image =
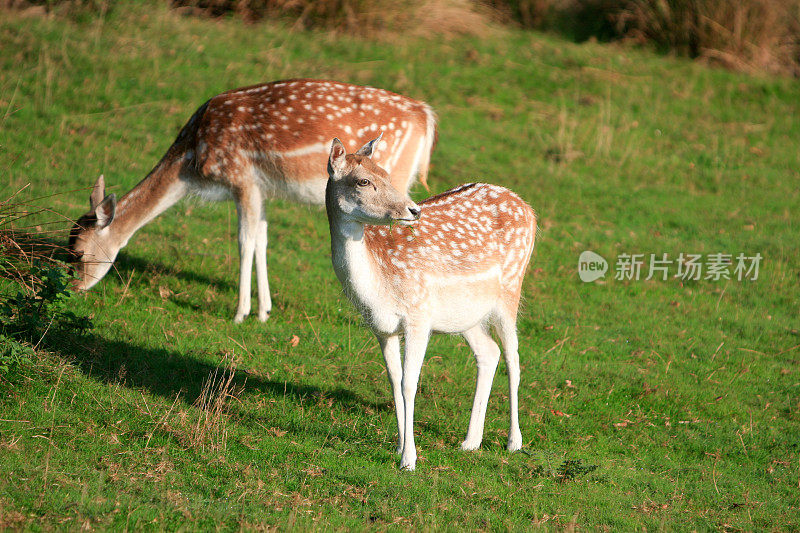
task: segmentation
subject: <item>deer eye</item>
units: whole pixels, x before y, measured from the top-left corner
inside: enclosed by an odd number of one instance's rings
[[[357,180],[357,185],[363,187],[370,185],[370,181],[368,179],[364,178]]]

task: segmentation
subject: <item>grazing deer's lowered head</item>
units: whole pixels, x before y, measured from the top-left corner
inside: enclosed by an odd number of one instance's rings
[[[333,267],[347,295],[360,311],[380,343],[392,387],[399,433],[397,452],[401,454],[401,469],[414,470],[417,461],[413,430],[414,397],[430,333],[461,333],[474,353],[478,368],[476,390],[466,439],[461,444],[466,451],[480,447],[488,398],[501,351],[488,332],[492,327],[502,342],[509,375],[510,423],[507,449],[515,451],[523,445],[518,420],[519,355],[516,322],[523,280],[533,248],[536,229],[536,214],[521,198],[505,188],[484,184],[468,184],[416,204],[405,194],[392,188],[384,171],[370,159],[375,139],[353,154],[346,154],[341,142],[334,139],[329,157],[326,205],[330,225]],[[399,336],[405,337],[405,358],[401,361]]]
[[[108,227],[114,219],[117,201],[114,193],[105,196],[104,178],[101,174],[94,186],[90,198],[90,210],[75,223],[70,231],[69,242],[72,264],[77,277],[74,283],[74,287],[79,290],[88,290],[98,282],[111,268],[121,246],[109,238],[110,233]]]

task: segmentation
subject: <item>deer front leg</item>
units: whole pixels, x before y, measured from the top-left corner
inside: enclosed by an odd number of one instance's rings
[[[405,340],[405,357],[403,362],[402,393],[405,411],[404,418],[404,427],[403,448],[400,466],[401,469],[411,471],[415,470],[417,456],[414,438],[414,403],[422,365],[428,341],[429,330],[411,329],[406,331]]]
[[[378,337],[378,338],[385,362],[394,400],[398,430],[398,436],[396,453],[401,454],[403,450],[404,436],[404,403],[402,391],[402,367],[400,349],[400,342],[399,335],[395,335],[385,338]]]
[[[241,323],[251,310],[251,283],[253,263],[263,203],[260,192],[254,187],[239,192],[236,198],[239,226],[238,236],[239,242],[240,265],[239,278],[239,296],[238,305],[234,319],[234,323]]]

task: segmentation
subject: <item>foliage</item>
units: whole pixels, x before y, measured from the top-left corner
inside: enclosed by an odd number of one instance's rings
[[[70,299],[73,293],[70,288],[71,277],[68,273],[65,266],[57,264],[46,264],[39,261],[33,261],[25,275],[29,282],[29,288],[21,288],[0,302],[0,332],[9,337],[38,345],[49,335],[57,337],[66,333],[75,331],[81,334],[92,326],[88,317],[76,315],[70,307]]]
[[[67,266],[52,256],[61,248],[48,241],[49,233],[41,228],[49,222],[31,220],[40,216],[48,210],[33,206],[21,199],[20,194],[27,186],[0,203],[0,342],[4,343],[0,348],[0,373],[7,373],[11,368],[30,361],[31,350],[30,345],[38,346],[54,338],[62,342],[64,336],[73,333],[82,334],[92,326],[87,316],[77,314],[72,310],[70,283],[72,279]]]
[[[33,350],[28,346],[19,342],[15,338],[0,334],[0,376],[7,374],[19,366],[25,364],[29,364],[33,361],[32,357],[34,354]]]
[[[570,460],[565,459],[563,463],[558,468],[556,472],[557,478],[563,482],[575,480],[579,477],[597,470],[598,465],[584,465],[582,459]]]

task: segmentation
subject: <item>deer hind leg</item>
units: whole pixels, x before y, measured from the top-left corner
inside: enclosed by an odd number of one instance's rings
[[[477,363],[477,370],[476,387],[467,435],[460,447],[464,450],[475,450],[479,448],[482,441],[486,411],[493,380],[500,356],[500,350],[483,325],[477,325],[462,334],[473,352]]]
[[[516,312],[504,314],[498,317],[495,323],[495,329],[502,343],[504,357],[506,362],[509,382],[510,423],[507,447],[508,451],[516,451],[522,448],[522,439],[518,416],[518,391],[520,379],[520,372],[518,348],[518,339],[516,325]]]
[[[236,196],[236,204],[238,213],[239,227],[238,237],[239,241],[240,266],[239,279],[239,298],[238,305],[234,319],[234,323],[241,323],[251,310],[251,283],[253,262],[258,238],[259,226],[262,216],[264,205],[260,192],[256,186],[238,192]],[[264,277],[266,280],[266,264],[264,260]]]
[[[270,316],[272,305],[270,294],[267,271],[267,249],[268,237],[267,233],[268,225],[266,215],[266,211],[263,200],[260,204],[260,216],[258,222],[258,226],[255,248],[255,259],[258,289],[258,318],[261,322],[265,322]]]
[[[398,335],[394,335],[386,338],[378,338],[385,362],[389,379],[391,385],[395,407],[398,429],[398,438],[396,452],[398,455],[403,453],[404,435],[404,414],[405,409],[402,390],[402,366],[400,348],[400,340]]]

